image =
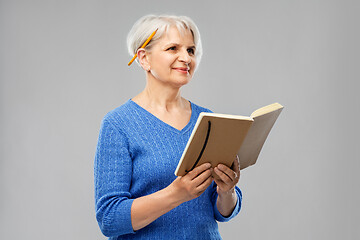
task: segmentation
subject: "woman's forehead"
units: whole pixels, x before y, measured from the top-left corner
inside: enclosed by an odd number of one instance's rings
[[[184,29],[183,31],[179,31],[175,26],[172,26],[165,32],[161,38],[160,38],[158,43],[162,45],[165,44],[174,43],[188,45],[194,45],[194,39],[192,34],[190,30],[188,29]]]

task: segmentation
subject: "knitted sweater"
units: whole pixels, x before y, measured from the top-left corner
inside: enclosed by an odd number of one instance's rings
[[[143,196],[156,192],[166,187],[176,179],[174,172],[193,129],[200,112],[209,112],[210,110],[200,107],[190,101],[192,112],[189,122],[181,131],[165,123],[131,100],[110,112],[105,116],[102,122],[97,146],[94,166],[96,217],[102,233],[110,239],[209,239],[221,239],[216,221],[225,222],[237,215],[240,210],[242,197],[240,189],[236,187],[238,200],[235,208],[230,217],[223,217],[219,212],[216,206],[217,194],[214,181],[201,196],[178,206],[160,217],[147,226],[135,232],[132,227],[131,220],[131,206],[134,199]]]

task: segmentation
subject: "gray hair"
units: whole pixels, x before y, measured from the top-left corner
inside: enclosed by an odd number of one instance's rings
[[[156,41],[162,37],[164,33],[168,31],[170,27],[175,26],[179,31],[182,35],[186,30],[190,30],[192,34],[194,39],[195,48],[195,56],[197,60],[197,66],[201,59],[202,53],[202,45],[199,31],[197,27],[193,21],[189,17],[183,16],[162,15],[158,16],[154,15],[146,15],[138,20],[133,26],[128,34],[127,39],[127,45],[129,54],[133,57],[141,46],[154,31],[158,28],[157,32],[149,43],[144,49],[149,51]],[[137,63],[139,61],[136,59]]]

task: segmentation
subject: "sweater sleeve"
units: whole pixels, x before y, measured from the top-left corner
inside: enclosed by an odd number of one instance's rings
[[[230,216],[224,217],[219,211],[217,207],[217,201],[218,195],[216,190],[217,186],[216,183],[213,183],[213,187],[212,202],[214,211],[215,219],[220,222],[227,222],[233,218],[240,212],[242,199],[242,193],[240,189],[236,186],[235,185],[235,190],[237,197],[237,202],[233,211]]]
[[[96,218],[103,234],[108,237],[117,236],[125,234],[134,233],[131,221],[131,207],[133,200],[129,191],[131,182],[132,167],[132,163],[128,148],[127,139],[124,134],[105,118],[102,122],[95,156],[94,167]]]

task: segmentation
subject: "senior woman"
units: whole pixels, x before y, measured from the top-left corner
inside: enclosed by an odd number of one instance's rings
[[[106,115],[102,121],[94,164],[95,178],[96,217],[102,233],[112,239],[221,239],[216,221],[225,222],[237,215],[240,210],[242,197],[240,189],[236,185],[239,180],[240,172],[237,158],[231,168],[220,164],[213,169],[209,163],[202,164],[182,177],[175,177],[174,172],[199,114],[210,111],[181,97],[181,87],[189,83],[201,58],[202,50],[199,31],[193,21],[188,17],[147,15],[138,20],[128,34],[128,47],[131,55],[137,54],[137,61],[144,71],[146,78],[146,85],[143,91]],[[156,34],[145,48],[139,48],[157,28]]]

